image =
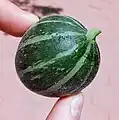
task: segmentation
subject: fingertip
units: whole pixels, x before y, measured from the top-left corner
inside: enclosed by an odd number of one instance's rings
[[[72,97],[71,106],[71,113],[72,117],[76,120],[79,120],[81,113],[83,105],[84,99],[83,94],[81,93],[77,95]]]
[[[6,0],[4,1],[5,0],[1,1],[0,6],[0,30],[1,30],[9,34],[17,37],[21,37],[24,33],[31,25],[39,20],[40,19],[36,16],[30,13],[23,11],[15,5],[12,3]]]
[[[31,13],[25,12],[27,11],[22,11],[22,12],[19,17],[19,21],[16,22],[15,20],[14,24],[13,28],[15,29],[11,29],[13,30],[9,33],[14,36],[19,37],[23,36],[23,35],[27,30],[27,29],[35,23],[39,21],[39,18],[35,15]]]
[[[81,92],[80,94],[72,96],[61,98],[57,101],[50,113],[47,118],[47,120],[60,120],[62,117],[62,120],[79,120],[81,113],[83,105],[84,98]]]
[[[28,19],[29,23],[31,23],[31,24],[39,21],[39,18],[35,15],[31,13],[29,13],[25,11],[24,10],[22,15],[21,13],[21,18],[22,16],[25,20],[26,18],[26,22]]]

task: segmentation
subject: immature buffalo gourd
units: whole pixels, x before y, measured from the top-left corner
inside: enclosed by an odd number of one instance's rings
[[[96,75],[97,74],[100,62],[100,54],[98,46],[96,42],[96,36],[100,34],[102,32],[101,31],[95,28],[88,30],[78,21],[72,17],[60,15],[51,15],[53,16],[48,16],[41,19],[27,30],[23,36],[18,47],[15,59],[16,70],[20,79],[25,86],[32,91],[38,94],[49,97],[61,97],[79,93],[80,91],[90,84]]]

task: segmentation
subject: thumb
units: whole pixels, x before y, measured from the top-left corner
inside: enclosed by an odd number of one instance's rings
[[[0,30],[4,31],[5,32],[14,36],[18,36],[19,37],[23,35],[24,33],[31,25],[39,20],[38,17],[30,13],[23,11],[15,5],[9,1],[7,0],[0,0]]]
[[[79,120],[80,118],[81,113],[83,105],[83,96],[81,92],[79,95],[67,97],[61,98],[58,100],[51,111],[46,120],[62,120],[60,119],[65,120]]]

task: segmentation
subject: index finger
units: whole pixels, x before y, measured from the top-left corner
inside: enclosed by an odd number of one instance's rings
[[[1,0],[0,5],[0,30],[1,30],[5,32],[14,36],[15,36],[19,37],[23,35],[23,34],[29,27],[30,26],[35,22],[37,22],[39,20],[38,17],[30,13],[28,13],[24,11],[23,11],[15,5],[9,1],[7,0]]]

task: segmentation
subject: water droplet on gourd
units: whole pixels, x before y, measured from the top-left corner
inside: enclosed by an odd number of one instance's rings
[[[44,32],[43,30],[42,34],[46,33]]]

